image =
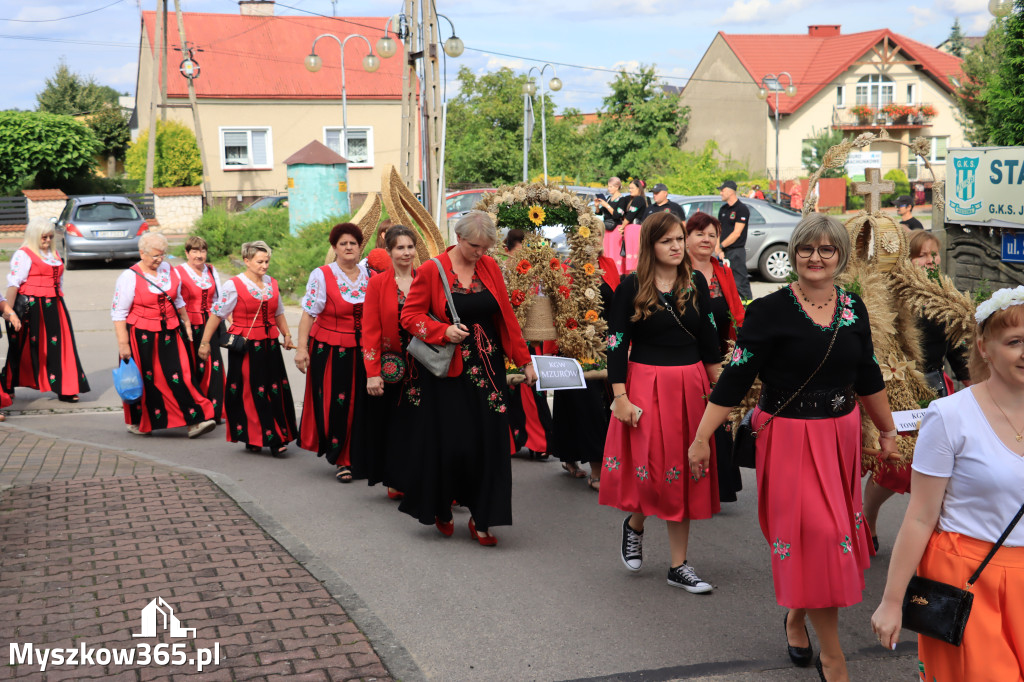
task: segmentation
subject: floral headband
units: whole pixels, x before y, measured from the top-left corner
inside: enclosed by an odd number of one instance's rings
[[[978,305],[975,314],[975,320],[980,326],[994,313],[999,310],[1004,310],[1012,306],[1024,304],[1024,285],[1013,288],[1005,288],[995,291],[990,298]]]

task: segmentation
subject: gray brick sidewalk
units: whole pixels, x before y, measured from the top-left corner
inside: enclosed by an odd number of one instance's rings
[[[125,452],[91,448],[2,426],[0,430],[0,629],[0,679],[235,680],[390,680],[389,673],[369,642],[322,584],[215,484],[202,475],[152,463]],[[40,649],[135,649],[138,644],[183,643],[186,658],[197,657],[199,649],[219,647],[220,662],[197,674],[196,665],[110,664],[48,666],[44,674],[38,664],[11,662],[10,643],[17,643],[22,657],[27,643]],[[142,629],[141,609],[158,596],[171,607],[183,627],[196,629],[194,636],[174,640],[158,626],[157,638],[134,638]]]

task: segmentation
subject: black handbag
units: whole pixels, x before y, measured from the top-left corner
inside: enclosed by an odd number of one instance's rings
[[[244,353],[247,346],[247,336],[251,331],[258,316],[263,303],[261,299],[251,324],[245,335],[227,333],[226,329],[220,341],[220,346],[233,353]],[[223,319],[221,324],[224,324]]]
[[[834,345],[840,326],[837,319],[834,331],[825,355],[817,367],[791,397],[755,431],[752,427],[753,410],[748,411],[739,424],[734,435],[733,450],[733,461],[737,466],[747,468],[756,468],[756,437],[774,418],[775,414],[781,413],[804,389],[821,369],[827,360]]]
[[[903,601],[903,627],[918,633],[956,646],[960,646],[973,603],[974,595],[970,591],[984,569],[1024,514],[1024,504],[1020,509],[974,573],[967,582],[965,589],[918,576],[911,577]]]
[[[20,319],[24,319],[27,315],[30,306],[27,297],[19,292],[16,297],[12,307],[13,311],[18,317]]]

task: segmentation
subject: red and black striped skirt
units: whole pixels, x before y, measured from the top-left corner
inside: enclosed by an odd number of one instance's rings
[[[248,445],[277,448],[294,440],[297,433],[294,405],[279,343],[277,339],[248,340],[245,351],[240,353],[229,352],[224,411],[227,427],[227,439],[231,442],[242,442]]]

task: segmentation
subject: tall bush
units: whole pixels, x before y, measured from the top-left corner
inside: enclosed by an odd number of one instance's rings
[[[273,249],[289,235],[289,217],[287,209],[267,209],[231,214],[221,207],[208,209],[196,223],[193,233],[207,241],[209,258],[216,259],[239,256],[241,244],[262,239]]]
[[[158,121],[154,166],[153,187],[186,187],[202,184],[203,170],[200,154],[193,131],[181,124],[173,121]],[[142,133],[127,151],[125,169],[129,178],[141,181],[145,179],[148,148],[148,131]]]
[[[905,172],[900,169],[892,169],[885,174],[884,179],[895,181],[895,192],[892,194],[883,195],[882,198],[883,205],[887,204],[892,205],[900,195],[910,195],[910,185],[909,180]]]
[[[96,156],[101,146],[94,133],[85,125],[69,116],[38,112],[0,111],[0,191],[13,191],[23,187],[33,187],[49,189],[65,189],[70,183],[92,175]]]

